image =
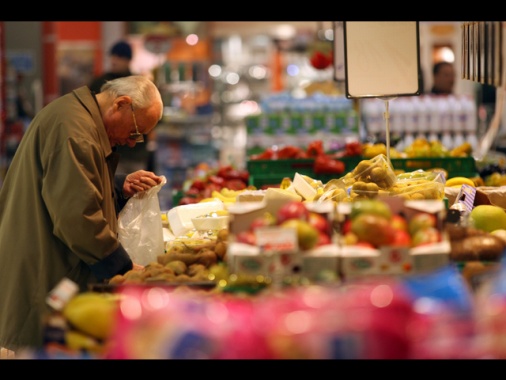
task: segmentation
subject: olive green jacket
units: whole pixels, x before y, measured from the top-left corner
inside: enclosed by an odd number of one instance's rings
[[[15,350],[23,347],[40,348],[43,343],[43,326],[48,314],[51,310],[46,303],[47,294],[65,277],[77,283],[82,291],[88,290],[90,283],[102,282],[118,273],[123,273],[132,268],[132,262],[118,239],[118,226],[115,206],[114,175],[118,158],[111,148],[96,100],[87,87],[82,87],[51,102],[38,113],[28,128],[17,150],[0,189],[0,346]]]

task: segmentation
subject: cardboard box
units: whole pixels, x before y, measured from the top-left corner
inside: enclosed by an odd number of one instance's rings
[[[265,277],[269,277],[272,281],[278,283],[282,282],[284,278],[300,273],[301,269],[301,264],[300,255],[296,252],[264,252],[258,247],[242,243],[231,242],[229,245],[227,253],[227,262],[230,273],[254,276],[260,275]]]
[[[300,277],[315,283],[324,281],[333,278],[337,281],[340,279],[339,270],[340,260],[339,249],[335,244],[322,246],[307,252],[264,252],[258,247],[251,246],[240,243],[231,243],[228,248],[227,257],[229,269],[231,273],[257,276],[258,275],[270,278],[274,284],[281,284],[286,280],[294,276]]]
[[[341,251],[340,268],[339,272],[342,279],[346,280],[360,276],[381,275],[405,275],[413,272],[413,267],[412,258],[409,253],[409,249],[405,248],[384,247],[380,250],[357,246],[342,246]]]
[[[339,272],[340,260],[339,247],[335,244],[319,247],[309,252],[310,253],[301,254],[301,276],[313,283],[324,282],[330,279],[333,279],[339,282],[340,276]]]

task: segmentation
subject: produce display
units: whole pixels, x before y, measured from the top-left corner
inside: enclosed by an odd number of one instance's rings
[[[132,270],[122,275],[117,275],[109,280],[110,285],[149,283],[159,282],[166,283],[197,283],[209,281],[209,269],[214,265],[225,260],[226,256],[228,237],[228,229],[222,229],[218,231],[214,237],[202,239],[175,239],[168,247],[166,253],[157,257],[157,261],[146,265],[143,270]]]
[[[83,354],[106,359],[178,359],[183,358],[242,359],[431,358],[455,358],[506,357],[500,343],[490,338],[500,329],[498,319],[480,317],[471,298],[487,304],[487,292],[501,280],[495,276],[506,270],[502,262],[506,244],[506,212],[499,206],[473,204],[478,187],[475,181],[465,176],[448,177],[443,168],[431,170],[396,171],[383,153],[359,159],[354,167],[327,181],[296,172],[282,179],[277,186],[259,190],[248,184],[248,174],[229,167],[208,173],[188,182],[186,200],[160,216],[165,232],[165,253],[143,268],[129,271],[74,297],[48,321],[47,347],[50,352],[70,355]],[[329,349],[332,339],[348,339],[351,331],[357,331],[354,320],[347,317],[353,309],[355,313],[377,314],[370,324],[361,326],[363,346]],[[444,303],[444,313],[425,314],[414,307],[418,297]],[[281,322],[300,312],[308,318],[307,331],[296,333]],[[386,290],[395,301],[381,312],[372,303],[371,293]],[[137,322],[123,313],[128,303],[143,311]],[[453,334],[439,350],[428,349],[441,341],[437,332],[442,329]],[[454,203],[444,203],[447,187],[459,192]],[[414,324],[425,327],[423,338],[406,327]],[[318,307],[309,307],[303,299],[318,299]],[[342,322],[322,326],[321,320]],[[452,321],[466,324],[460,331]],[[466,352],[458,348],[466,338]],[[357,347],[377,347],[371,351]]]

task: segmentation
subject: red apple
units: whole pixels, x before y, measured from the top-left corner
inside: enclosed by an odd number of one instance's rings
[[[296,219],[304,221],[308,221],[309,217],[309,211],[303,203],[299,201],[289,201],[280,207],[278,211],[276,217],[277,217],[278,225],[290,219]]]
[[[319,246],[331,244],[331,240],[329,235],[327,233],[319,231],[318,238],[316,245],[317,246]]]
[[[389,245],[394,241],[395,235],[395,231],[391,225],[389,220],[379,215],[363,213],[352,219],[351,231],[357,235],[359,241],[369,242],[376,247],[384,245]]]
[[[412,237],[412,246],[417,247],[423,245],[433,244],[441,241],[442,237],[440,232],[437,228],[433,227],[423,228],[418,230]]]
[[[396,229],[395,234],[394,241],[390,244],[394,246],[406,247],[410,247],[412,243],[412,239],[411,236],[407,230],[402,230]]]
[[[406,218],[398,214],[394,214],[392,217],[391,222],[393,228],[397,230],[406,231],[408,231],[408,223]]]
[[[252,245],[256,245],[256,239],[255,234],[253,231],[249,230],[245,230],[238,233],[237,233],[236,237],[236,241],[238,242],[247,244]]]
[[[343,222],[342,229],[342,234],[345,235],[350,232],[351,232],[351,219],[347,219]]]
[[[331,232],[330,223],[326,217],[321,214],[314,212],[310,212],[308,218],[308,222],[317,229],[323,233],[327,234],[328,236]]]
[[[256,218],[251,222],[249,229],[253,231],[257,228],[277,225],[277,221],[275,217],[271,213],[267,212],[266,211],[263,215]]]
[[[365,248],[376,249],[376,247],[372,244],[368,242],[362,241],[360,241],[355,244],[354,245]]]

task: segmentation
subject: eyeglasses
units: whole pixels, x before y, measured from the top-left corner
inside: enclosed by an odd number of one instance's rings
[[[129,138],[129,139],[134,140],[135,140],[136,143],[140,143],[144,142],[144,139],[143,134],[142,134],[139,132],[134,111],[133,104],[131,107],[134,123],[136,132],[134,133],[130,133]]]

